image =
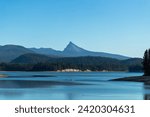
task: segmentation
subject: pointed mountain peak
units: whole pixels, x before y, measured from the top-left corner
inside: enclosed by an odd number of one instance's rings
[[[70,41],[69,43],[64,50],[64,52],[78,52],[82,50],[82,48],[81,48]]]
[[[75,46],[73,45],[77,46],[72,42],[70,41],[68,45],[66,46]]]
[[[76,48],[74,47],[79,48],[79,47],[72,42],[70,41],[68,45],[67,45],[65,49],[70,48]]]
[[[71,40],[69,43],[69,44],[73,44]]]

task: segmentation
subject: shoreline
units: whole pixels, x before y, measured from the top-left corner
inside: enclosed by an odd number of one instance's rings
[[[56,71],[0,71],[1,72],[108,72],[106,73],[111,72],[117,72],[130,73],[144,73],[142,72],[137,72],[123,71],[102,71],[104,70],[100,71],[85,71],[87,70],[83,71],[64,71],[58,70]],[[1,75],[3,76],[3,74],[0,74]]]
[[[6,76],[8,75],[1,74],[0,73],[0,78],[8,77]]]
[[[109,80],[110,81],[123,81],[136,82],[142,82],[147,85],[150,85],[150,76],[131,76],[133,77],[128,77],[120,78]]]

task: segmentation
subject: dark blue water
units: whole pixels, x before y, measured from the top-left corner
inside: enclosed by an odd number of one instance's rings
[[[131,76],[138,76],[142,75],[142,73],[138,73],[118,72],[65,72],[13,72],[0,72],[0,74],[4,74],[8,77],[4,78],[0,78],[0,99],[9,100],[63,100],[105,100],[103,99],[110,100],[139,100],[148,99],[149,97],[150,90],[149,86],[144,86],[144,84],[143,83],[131,82],[123,82],[107,81],[111,79],[126,77]]]

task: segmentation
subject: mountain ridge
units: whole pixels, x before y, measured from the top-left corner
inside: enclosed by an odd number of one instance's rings
[[[51,54],[55,55],[55,56],[66,57],[72,57],[87,56],[97,56],[106,57],[118,59],[120,60],[132,58],[130,57],[129,57],[117,54],[113,54],[104,52],[96,52],[87,50],[80,47],[76,45],[70,41],[68,45],[65,47],[63,51],[60,51],[49,48],[51,49]],[[50,54],[50,50],[49,53],[47,52],[44,53],[45,52],[41,52],[41,48],[38,49],[38,48],[34,49],[35,50],[31,49],[31,50],[35,51],[37,53],[41,54],[45,53],[44,54],[48,55]],[[43,47],[43,51],[45,49],[45,51],[48,51],[48,48],[44,48]]]
[[[113,54],[104,52],[96,52],[87,50],[80,47],[71,42],[70,42],[64,50],[63,52],[65,52],[65,54],[72,57],[87,56],[97,56],[106,57],[113,58],[121,60],[125,59],[129,59],[130,57],[125,56],[117,54]],[[72,52],[71,50],[72,48]]]
[[[9,62],[14,59],[20,56],[21,55],[28,53],[35,53],[29,49],[26,48],[22,46],[9,44],[9,45],[0,46],[0,62]]]
[[[106,57],[113,58],[121,60],[129,59],[130,57],[125,56],[117,54],[114,54],[102,52],[95,52],[84,49],[78,46],[71,42],[69,42],[69,44],[65,47],[63,51],[57,50],[50,48],[27,48],[23,46],[18,45],[14,45],[10,44],[8,45],[0,46],[0,62],[9,62],[18,57],[25,54],[30,53],[34,53],[38,54],[47,55],[51,57],[72,57],[89,56],[95,56]]]

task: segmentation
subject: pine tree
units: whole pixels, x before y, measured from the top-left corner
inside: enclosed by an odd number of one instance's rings
[[[148,50],[146,50],[144,54],[143,61],[144,74],[145,76],[149,76],[150,74],[150,49]]]

